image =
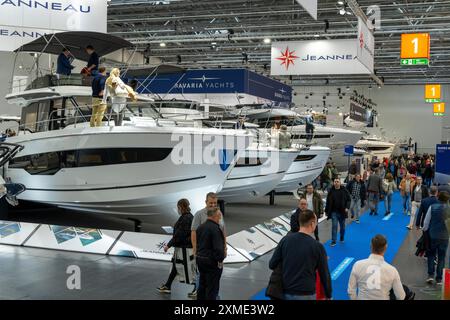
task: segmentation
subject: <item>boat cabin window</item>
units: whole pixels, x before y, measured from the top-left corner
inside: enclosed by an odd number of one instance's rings
[[[36,175],[53,175],[63,168],[90,167],[130,163],[151,162],[161,161],[168,157],[172,151],[172,148],[114,148],[110,149],[93,149],[71,150],[65,151],[44,153],[17,157],[9,161],[9,169],[25,169],[29,174]]]
[[[280,120],[281,125],[292,126],[300,125],[304,125],[305,123],[303,119],[302,118],[298,118],[282,116],[283,117],[279,117],[261,118],[257,119],[253,122],[258,124],[260,128],[269,128],[273,127],[276,121]]]
[[[38,117],[38,112],[39,104],[37,103],[34,103],[22,108],[21,117],[21,123],[24,127],[25,130],[28,130],[34,132],[36,131],[36,124]]]

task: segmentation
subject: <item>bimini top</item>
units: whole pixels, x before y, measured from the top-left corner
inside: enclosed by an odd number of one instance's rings
[[[76,59],[87,61],[90,59],[84,48],[88,45],[92,45],[99,56],[103,56],[123,48],[128,48],[133,46],[132,43],[124,39],[108,34],[96,32],[71,31],[69,32],[64,32],[44,35],[37,39],[22,46],[15,50],[15,52],[19,52],[23,51],[28,52],[39,52],[53,54],[57,55],[61,53],[63,48],[66,47]]]
[[[125,71],[122,76],[138,78],[146,77],[150,75],[172,74],[177,73],[185,73],[187,69],[174,65],[165,64],[161,64],[156,66],[148,66],[132,67]]]

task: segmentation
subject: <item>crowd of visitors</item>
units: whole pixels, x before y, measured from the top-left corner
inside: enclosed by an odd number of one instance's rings
[[[399,157],[372,161],[362,175],[355,161],[351,163],[347,181],[344,186],[333,162],[327,164],[318,180],[314,183],[307,185],[298,202],[298,207],[291,216],[290,231],[278,244],[269,263],[272,274],[265,294],[272,299],[299,300],[332,299],[332,284],[326,250],[319,240],[318,220],[325,215],[331,222],[331,248],[337,245],[339,229],[339,243],[345,242],[345,231],[347,218],[360,224],[360,215],[367,211],[372,217],[379,214],[379,201],[385,201],[385,216],[392,214],[393,193],[399,191],[402,201],[403,214],[410,216],[407,228],[421,230],[426,244],[423,248],[427,259],[427,283],[441,285],[449,238],[450,223],[449,194],[446,189],[439,190],[437,186],[432,185],[434,166],[434,156],[423,155],[423,157],[409,158]],[[192,216],[187,199],[183,199],[178,202],[178,210],[180,217],[175,226],[172,240],[165,246],[164,250],[175,247],[171,270],[168,280],[158,290],[163,293],[170,293],[173,280],[188,268],[193,275],[181,275],[181,279],[194,285],[194,290],[187,296],[201,300],[219,300],[220,281],[227,252],[225,226],[221,212],[217,205],[217,194],[209,193],[206,197],[206,207]],[[414,299],[414,293],[402,283],[400,275],[396,268],[385,261],[384,256],[388,247],[388,238],[378,233],[371,240],[369,258],[357,262],[353,265],[348,285],[348,297],[353,300],[393,300]],[[378,275],[377,286],[370,285],[374,274]],[[324,203],[319,189],[325,190],[326,198]],[[177,266],[178,262],[182,264],[181,268]]]

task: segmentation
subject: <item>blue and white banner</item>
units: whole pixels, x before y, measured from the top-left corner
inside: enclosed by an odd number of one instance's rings
[[[43,0],[0,0],[0,51],[12,51],[24,44],[30,42],[46,33],[50,33],[66,31],[86,31],[107,32],[107,0],[55,0],[51,1]]]
[[[121,231],[104,230],[89,228],[49,225],[40,225],[38,229],[31,236],[26,242],[24,246],[70,251],[91,253],[102,254],[106,254],[113,244]]]
[[[243,93],[277,102],[286,102],[290,103],[292,100],[292,88],[283,83],[245,69],[212,69],[208,70],[188,70],[185,74],[181,73],[153,76],[146,79],[138,79],[142,83],[136,90],[142,94],[230,94],[234,94]]]
[[[450,144],[437,144],[436,147],[436,155],[435,174],[434,183],[439,184],[445,184],[450,183]]]

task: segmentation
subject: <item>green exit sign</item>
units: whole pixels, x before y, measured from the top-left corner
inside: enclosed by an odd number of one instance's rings
[[[442,101],[439,99],[425,99],[426,103],[438,103]]]
[[[404,66],[420,65],[424,65],[428,66],[429,64],[429,59],[423,58],[419,59],[401,59],[401,65]]]
[[[444,113],[434,113],[434,116],[444,116]]]

